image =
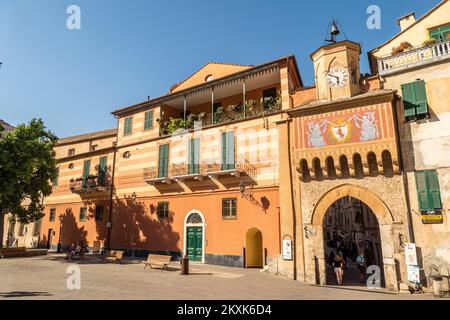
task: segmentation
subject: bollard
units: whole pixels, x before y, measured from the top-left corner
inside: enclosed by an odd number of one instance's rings
[[[189,259],[187,255],[181,260],[181,270],[180,275],[188,275],[189,273]]]

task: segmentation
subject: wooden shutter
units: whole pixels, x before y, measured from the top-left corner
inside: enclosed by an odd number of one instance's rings
[[[53,178],[52,185],[54,187],[56,187],[58,184],[59,172],[59,168],[55,169],[57,170],[56,175],[54,180]]]
[[[224,132],[222,134],[222,170],[226,170],[227,166],[227,134],[228,133]]]
[[[189,141],[189,145],[188,156],[189,157],[188,162],[188,174],[198,174],[199,172],[199,160],[200,154],[199,156],[200,150],[199,151],[200,146],[200,142],[199,138],[195,138],[197,139],[192,139]]]
[[[227,133],[227,159],[228,169],[234,169],[235,167],[235,152],[234,135],[234,131],[231,131]]]
[[[194,139],[194,148],[193,152],[194,168],[194,173],[198,174],[199,172],[200,154],[200,139],[198,138],[196,139]]]
[[[100,186],[104,186],[106,181],[106,170],[107,158],[108,157],[104,156],[100,158],[99,166],[99,170],[98,174],[99,178],[98,179],[98,183]]]
[[[144,129],[148,129],[153,128],[153,111],[147,111],[145,114],[145,120]]]
[[[159,153],[158,172],[158,177],[162,178],[168,176],[168,156],[169,146],[170,145],[166,144],[164,145],[160,145],[159,149]]]
[[[83,184],[85,187],[87,179],[89,175],[90,169],[90,160],[86,160],[84,161],[83,174]]]
[[[426,170],[427,176],[428,187],[429,193],[429,197],[430,209],[442,209],[442,206],[440,193],[439,182],[437,174],[435,170],[428,170],[427,172]]]
[[[409,83],[401,86],[402,88],[402,93],[404,108],[404,116],[407,117],[414,117],[416,114],[415,93],[414,95],[414,85],[413,83]]]
[[[131,133],[132,131],[132,117],[129,117],[125,119],[124,128],[124,134],[127,135]]]
[[[419,115],[428,114],[428,106],[426,90],[425,83],[422,79],[421,81],[417,81],[413,83],[414,87],[415,99],[416,110],[416,114]]]
[[[189,141],[189,145],[188,174],[198,174],[199,172],[200,142],[199,138],[195,138],[197,139],[192,139]]]
[[[426,171],[417,171],[415,175],[416,179],[416,183],[417,193],[419,205],[420,210],[427,210],[431,209],[431,205],[429,199],[429,195],[427,181],[427,176]]]

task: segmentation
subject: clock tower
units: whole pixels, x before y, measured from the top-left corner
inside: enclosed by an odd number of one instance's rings
[[[361,48],[359,44],[351,41],[346,40],[325,45],[321,47],[310,55],[314,65],[316,89],[317,96],[319,101],[330,101],[345,98],[349,98],[358,94],[360,89],[359,83],[360,77],[360,68],[359,59],[361,52]]]

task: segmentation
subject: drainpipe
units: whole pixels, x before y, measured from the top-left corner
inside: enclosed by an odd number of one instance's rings
[[[289,176],[291,199],[291,203],[293,218],[293,240],[294,238],[293,245],[293,279],[297,281],[297,262],[296,260],[297,256],[296,251],[297,243],[296,228],[297,224],[296,219],[295,204],[294,191],[292,175],[291,149],[290,128],[290,118],[288,118],[287,121],[287,142],[288,152],[289,164],[289,168],[290,178]]]
[[[397,151],[399,155],[399,166],[402,173],[403,183],[406,203],[406,207],[408,212],[407,216],[408,222],[408,229],[410,242],[415,243],[415,237],[414,232],[412,215],[412,211],[410,203],[409,189],[408,180],[407,174],[404,166],[402,146],[398,121],[397,104],[397,99],[394,93],[393,103],[394,105],[393,112],[395,120],[394,123],[396,133],[398,141],[397,147]]]
[[[117,149],[119,130],[117,133],[116,140],[113,146],[113,161],[112,168],[111,183],[110,187],[109,204],[109,215],[108,219],[107,236],[107,242],[106,249],[110,251],[110,245],[112,226],[113,203],[113,199],[115,184],[114,185],[115,178],[116,156],[117,152]],[[119,120],[117,117],[117,128],[119,128]]]

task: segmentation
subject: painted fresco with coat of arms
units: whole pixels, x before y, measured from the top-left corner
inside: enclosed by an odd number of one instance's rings
[[[327,146],[347,143],[366,142],[377,140],[381,138],[380,131],[380,118],[378,110],[371,110],[367,111],[355,112],[348,114],[340,114],[333,116],[326,116],[304,122],[305,146],[311,148],[323,147]]]

